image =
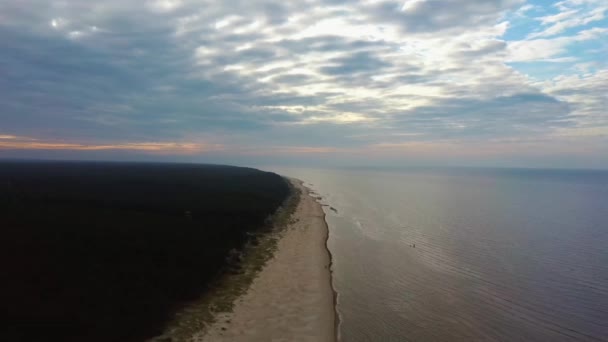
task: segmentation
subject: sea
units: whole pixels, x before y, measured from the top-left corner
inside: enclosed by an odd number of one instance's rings
[[[328,243],[332,256],[332,282],[338,295],[339,335],[342,341],[608,341],[608,171],[578,170],[439,168],[388,169],[320,169],[269,167],[265,169],[300,179],[322,199],[330,232]]]

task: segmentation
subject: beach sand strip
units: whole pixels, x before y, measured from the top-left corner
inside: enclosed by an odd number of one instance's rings
[[[331,257],[327,247],[328,230],[321,205],[309,193],[300,180],[290,179],[293,185],[300,190],[302,194],[291,224],[283,232],[273,256],[256,277],[244,296],[236,300],[232,313],[219,313],[214,323],[206,329],[194,336],[193,341],[250,341],[311,341],[319,342],[336,340],[336,321],[334,292],[331,283]]]

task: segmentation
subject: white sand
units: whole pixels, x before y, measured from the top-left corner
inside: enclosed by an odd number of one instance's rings
[[[301,198],[294,217],[299,220],[289,226],[280,240],[273,258],[269,261],[258,275],[245,295],[236,301],[233,312],[219,315],[216,322],[203,333],[195,336],[194,341],[312,341],[316,342],[335,341],[335,322],[334,293],[331,285],[330,258],[326,245],[328,230],[324,218],[324,213],[319,203],[309,195],[307,190],[300,181],[292,180],[293,185],[303,190]]]

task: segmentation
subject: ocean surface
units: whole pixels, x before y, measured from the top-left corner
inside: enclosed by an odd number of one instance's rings
[[[276,167],[266,169],[300,179],[322,197],[330,231],[329,247],[333,256],[333,284],[339,295],[337,309],[340,316],[340,337],[342,341],[608,341],[608,171],[527,170],[523,169],[422,169],[385,171],[379,170],[339,170],[293,169]]]

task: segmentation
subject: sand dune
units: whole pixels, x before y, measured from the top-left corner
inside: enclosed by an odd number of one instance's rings
[[[331,285],[330,264],[330,256],[326,246],[328,232],[323,210],[300,181],[292,180],[292,184],[302,190],[301,199],[295,214],[297,221],[289,226],[279,241],[277,251],[256,278],[246,294],[236,302],[233,312],[220,315],[212,326],[194,337],[194,341],[334,341],[336,334],[335,324],[334,293]]]

